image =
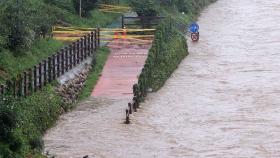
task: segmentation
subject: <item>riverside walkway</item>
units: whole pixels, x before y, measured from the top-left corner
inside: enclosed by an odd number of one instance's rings
[[[143,67],[145,63],[150,45],[146,45],[128,44],[129,42],[123,42],[123,39],[119,39],[112,42],[108,45],[110,49],[111,53],[108,58],[101,75],[99,80],[93,91],[92,96],[94,97],[117,98],[133,98],[133,92],[132,88],[134,84],[138,82],[137,76],[140,74]]]
[[[267,1],[261,0],[219,0],[207,8],[201,15],[198,22],[200,26],[200,41],[196,43],[189,42],[190,54],[181,64],[164,86],[157,93],[149,94],[141,109],[132,116],[132,125],[126,125],[121,122],[124,117],[124,110],[127,106],[128,99],[110,99],[90,98],[72,112],[63,116],[55,128],[51,129],[45,136],[45,150],[59,158],[80,158],[85,155],[96,158],[221,158],[252,157],[261,158],[280,157],[280,123],[280,84],[279,80],[280,76],[280,38],[280,0]]]

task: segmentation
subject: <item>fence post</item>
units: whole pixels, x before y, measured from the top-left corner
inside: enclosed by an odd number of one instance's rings
[[[47,82],[48,78],[47,80],[48,75],[47,74],[47,60],[44,60],[43,64],[44,62],[43,70],[44,68],[44,73],[43,77],[44,75],[43,79],[44,77],[44,83],[43,81],[44,84],[42,85],[46,86],[47,84]]]
[[[124,15],[122,15],[122,28],[124,28]]]
[[[81,63],[84,59],[84,52],[85,54],[84,49],[85,45],[84,44],[84,40],[85,40],[83,36],[80,40],[80,55],[81,53],[80,57],[80,61]]]
[[[65,50],[65,60],[66,58],[65,67],[65,71],[68,72],[69,68],[69,51],[70,51],[69,47],[66,47]]]
[[[52,58],[52,69],[53,67],[52,75],[54,81],[56,78],[56,55],[53,55]]]
[[[53,70],[52,65],[52,58],[50,57],[48,57],[48,83],[51,83],[52,81],[52,68]]]
[[[86,45],[88,45],[87,48],[87,53],[88,51],[87,56],[90,56],[91,52],[92,47],[91,49],[92,46],[91,41],[92,43],[91,38],[91,34],[88,34],[87,37],[88,44]]]
[[[72,43],[69,48],[69,52],[70,64],[69,62],[70,69],[72,69],[74,62],[73,64],[74,52],[74,46]]]
[[[18,76],[18,96],[23,96],[23,77],[22,76],[24,75],[20,74]]]
[[[140,18],[141,19],[142,29],[145,29],[145,19],[142,15]]]
[[[98,42],[98,49],[100,46],[100,28],[98,28],[98,34],[97,38]]]
[[[95,30],[94,33],[94,37],[92,37],[92,40],[94,38],[94,50],[97,51],[97,46],[98,48],[97,44],[98,46],[97,35],[97,30]]]
[[[88,42],[89,42],[87,36],[88,38],[88,35],[85,35],[84,39],[85,37],[84,44],[84,59],[86,59],[88,55],[88,45],[89,47]]]
[[[73,66],[72,67],[76,66],[77,62],[77,42],[74,42],[73,45],[73,52],[72,50],[73,56]]]
[[[80,41],[79,39],[76,43],[76,58],[77,58],[75,63],[78,64],[80,63]]]
[[[37,72],[37,66],[34,66],[34,71],[33,69],[34,77],[34,92],[38,91],[37,90],[37,79],[38,81]]]
[[[61,52],[57,53],[56,57],[57,63],[57,77],[61,76],[60,75],[60,67],[61,63],[60,58],[60,53]]]
[[[87,38],[86,34],[83,38],[83,60],[85,60],[87,56],[87,40],[86,36]]]
[[[64,48],[62,49],[60,55],[61,53],[61,74],[62,76],[65,72],[65,55],[64,57],[65,53],[65,49]]]
[[[92,48],[94,44],[94,49],[91,50],[92,56],[92,64],[94,67],[96,63],[96,59],[97,47],[97,31],[95,30],[94,34],[92,31],[91,35],[92,43]]]
[[[34,83],[32,79],[33,79],[32,76],[33,76],[33,72],[32,68],[28,70],[28,96],[34,89],[34,84],[32,83]]]
[[[42,87],[42,75],[43,77],[42,72],[42,63],[39,63],[38,69],[39,67],[38,75],[39,79],[38,82],[38,86],[41,91]]]
[[[28,84],[27,79],[27,73],[25,70],[23,74],[24,82],[24,89],[23,87],[24,93],[23,91],[24,96],[27,96],[27,88]]]

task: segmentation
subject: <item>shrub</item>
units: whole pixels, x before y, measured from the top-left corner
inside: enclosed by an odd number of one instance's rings
[[[0,140],[4,141],[5,142],[11,142],[12,137],[12,131],[16,126],[16,121],[17,115],[13,110],[15,105],[12,98],[10,97],[3,96],[1,97],[0,98]]]
[[[29,143],[31,147],[31,149],[35,150],[35,149],[39,151],[42,151],[43,147],[44,144],[41,136],[37,136],[35,137],[30,140],[29,139]]]
[[[138,80],[139,89],[142,95],[142,100],[144,96],[145,97],[147,88],[151,88],[156,91],[163,86],[165,82],[173,72],[188,53],[187,48],[187,43],[183,33],[174,25],[171,24],[176,23],[176,19],[167,18],[158,26],[157,31],[155,35],[155,39],[151,48],[149,51],[149,54]]]
[[[157,8],[156,2],[153,0],[131,0],[131,2],[130,2],[132,7],[139,17],[140,16],[156,16],[158,13],[156,8]]]
[[[61,112],[62,100],[56,93],[53,87],[47,85],[43,90],[36,93],[31,96],[25,98],[15,99],[11,97],[6,96],[2,96],[0,100],[0,157],[13,157],[11,158],[19,157],[21,158],[26,156],[25,153],[31,149],[35,152],[40,152],[43,147],[43,141],[41,137],[44,131],[48,128],[52,126],[57,119]]]

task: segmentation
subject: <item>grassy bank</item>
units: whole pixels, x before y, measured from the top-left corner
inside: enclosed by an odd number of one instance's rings
[[[103,47],[98,50],[98,53],[96,59],[96,63],[92,70],[90,72],[84,87],[80,96],[80,100],[86,99],[87,98],[91,95],[92,91],[96,84],[99,78],[105,64],[108,56],[110,52],[110,51],[107,47]]]

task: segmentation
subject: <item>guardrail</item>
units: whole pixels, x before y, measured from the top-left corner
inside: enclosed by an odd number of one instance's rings
[[[82,62],[89,57],[93,57],[94,61],[96,57],[96,52],[100,45],[100,33],[99,29],[98,29],[82,37],[78,40],[65,47],[60,50],[55,54],[49,57],[33,67],[24,72],[20,74],[16,77],[11,80],[6,81],[6,83],[0,85],[0,95],[6,94],[10,94],[16,97],[27,96],[43,88],[42,87],[55,80]]]

